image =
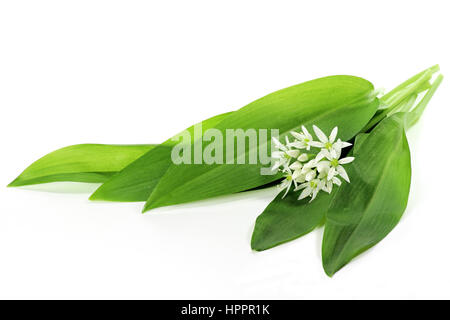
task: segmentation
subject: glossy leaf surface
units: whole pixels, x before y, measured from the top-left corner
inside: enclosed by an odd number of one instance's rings
[[[171,147],[175,143],[172,139],[168,139],[167,141],[151,150],[125,168],[102,185],[89,199],[93,200],[122,201],[128,201],[132,202],[139,201],[146,201],[154,187],[165,173],[172,163],[171,158]],[[204,130],[213,127],[231,113],[225,113],[206,120],[201,123]],[[194,125],[185,130],[192,134],[192,139],[194,139]]]
[[[313,202],[309,202],[309,198],[298,200],[299,193],[291,191],[283,198],[283,191],[274,199],[256,220],[251,242],[252,249],[258,251],[262,251],[298,238],[312,231],[323,222],[332,197],[336,189],[330,194],[321,191]]]
[[[22,174],[9,184],[9,186],[20,186],[60,181],[89,182],[96,183],[105,181],[132,162],[156,146],[154,145],[115,145],[93,144],[80,144],[62,148],[48,154],[36,161],[23,171]]]
[[[373,84],[361,78],[350,76],[331,76],[310,81],[278,91],[253,102],[230,115],[215,127],[226,137],[226,130],[269,129],[278,129],[280,133],[280,138],[303,125],[310,129],[315,124],[329,133],[334,126],[339,126],[339,136],[346,141],[355,135],[365,126],[375,112],[378,106],[378,101],[374,95]],[[202,164],[192,165],[188,164],[172,165],[153,191],[144,210],[164,206],[188,202],[241,191],[263,185],[279,178],[275,176],[260,175],[261,164],[236,164],[238,157],[247,156],[255,147],[250,148],[247,142],[244,154],[234,153],[234,165],[226,164]],[[271,138],[266,136],[266,140],[260,141],[256,148],[266,148]]]
[[[410,152],[405,133],[405,113],[398,113],[380,122],[369,135],[364,135],[354,153],[355,159],[346,169],[352,183],[342,185],[333,199],[327,214],[322,249],[323,266],[326,273],[331,276],[358,255],[381,241],[398,223],[406,207],[410,188],[411,174]]]

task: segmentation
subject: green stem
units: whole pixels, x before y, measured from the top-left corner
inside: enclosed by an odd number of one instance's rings
[[[409,112],[407,127],[408,128],[412,127],[419,120],[423,113],[426,107],[441,83],[443,79],[443,75],[439,75],[432,84],[431,87],[422,99],[417,105],[414,109]]]
[[[361,132],[367,132],[388,115],[399,109],[405,103],[409,103],[413,104],[415,100],[411,103],[412,97],[417,97],[418,94],[429,88],[429,81],[435,72],[439,71],[439,66],[436,65],[417,74],[401,84],[385,95],[380,98],[380,102],[381,108],[369,122]]]
[[[387,115],[388,116],[398,112],[408,112],[417,100],[418,94],[412,94],[412,95],[408,97],[403,101],[391,110]]]
[[[418,79],[423,78],[424,75],[426,75],[427,80],[430,80],[432,75],[438,71],[440,70],[439,65],[435,65],[415,75],[399,85],[381,98],[380,97],[380,102],[390,105],[396,100],[396,97],[398,97],[398,93],[402,92],[406,88],[412,84],[417,82]]]

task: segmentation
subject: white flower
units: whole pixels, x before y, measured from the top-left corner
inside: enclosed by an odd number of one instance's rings
[[[316,177],[317,173],[316,167],[317,163],[315,159],[313,159],[308,162],[309,163],[304,164],[301,170],[301,173],[305,176],[305,180],[308,181],[310,181]]]
[[[295,187],[295,191],[304,189],[303,190],[297,200],[301,200],[309,196],[311,197],[311,198],[310,202],[315,199],[315,198],[320,190],[322,189],[323,185],[323,181],[319,179],[314,179],[312,180],[307,182],[300,185],[296,188]]]
[[[325,168],[326,169],[319,173],[319,176],[317,177],[323,181],[322,189],[326,192],[331,194],[334,183],[335,184],[339,186],[341,185],[341,183],[340,179],[336,177],[337,173],[336,169],[332,171],[330,167],[325,167]]]
[[[279,186],[281,192],[282,191],[285,189],[286,189],[286,191],[282,197],[282,198],[286,197],[286,196],[290,189],[293,183],[296,189],[297,187],[297,183],[293,176],[293,172],[288,168],[284,169],[286,170],[286,173],[285,178]]]
[[[272,156],[276,161],[272,169],[280,171],[284,173],[285,178],[279,186],[285,192],[282,198],[286,196],[294,183],[294,191],[302,190],[299,196],[299,200],[309,197],[314,200],[320,191],[331,193],[334,185],[341,186],[341,177],[348,182],[350,182],[348,175],[343,166],[343,165],[354,161],[353,157],[340,158],[343,148],[350,146],[352,145],[337,138],[338,131],[337,127],[333,128],[328,138],[317,126],[313,125],[313,129],[319,141],[314,141],[312,136],[303,125],[301,132],[290,132],[295,139],[292,143],[286,136],[286,144],[282,144],[279,140],[273,138],[277,151],[273,152]],[[310,150],[312,148],[321,148],[315,157],[314,152],[308,153],[301,153],[302,149]]]
[[[274,137],[273,136],[273,141],[275,145],[275,147],[279,150],[272,153],[272,158],[273,158],[277,159],[275,163],[272,168],[273,172],[277,170],[281,167],[288,167],[291,159],[299,157],[301,151],[293,149],[287,146],[288,145],[290,144],[288,137],[286,137],[286,145],[283,145],[279,140]]]
[[[293,170],[298,170],[302,169],[303,165],[304,165],[303,163],[307,161],[309,157],[308,156],[307,154],[303,153],[297,157],[296,161],[295,161],[288,167]]]
[[[303,165],[300,161],[296,161],[292,163],[289,167],[291,169],[295,171],[296,170],[301,170],[303,166]]]
[[[323,160],[317,163],[317,169],[320,173],[322,172],[326,172],[328,176],[335,177],[333,176],[339,175],[348,182],[350,182],[349,178],[345,170],[342,165],[350,163],[354,160],[354,157],[348,157],[340,159],[339,160],[341,151],[337,151],[333,149],[330,151],[327,150],[323,152],[324,157],[328,160]]]
[[[319,148],[323,148],[327,150],[331,150],[333,146],[333,144],[337,136],[338,131],[338,127],[334,127],[329,137],[326,136],[322,130],[317,127],[317,126],[313,125],[313,129],[317,137],[320,141],[321,142],[315,142],[314,141],[313,146]]]
[[[322,156],[323,151],[325,150],[330,151],[334,149],[338,152],[339,152],[344,148],[352,145],[351,144],[351,143],[341,141],[341,139],[336,140],[337,135],[338,131],[338,127],[334,127],[329,137],[326,136],[322,130],[317,127],[318,126],[313,125],[313,129],[316,134],[316,135],[320,141],[318,142],[315,141],[311,144],[315,147],[325,149],[320,152],[319,151],[318,157]]]
[[[305,162],[309,159],[308,155],[309,154],[303,153],[296,159],[301,162]]]
[[[290,135],[294,136],[297,140],[291,143],[290,144],[290,145],[299,149],[305,149],[309,151],[311,146],[313,142],[313,138],[306,128],[302,125],[302,132],[300,133],[292,131]]]

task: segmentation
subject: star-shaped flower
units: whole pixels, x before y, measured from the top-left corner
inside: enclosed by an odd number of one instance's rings
[[[314,141],[312,144],[314,147],[321,148],[328,151],[335,150],[339,152],[344,148],[352,145],[351,144],[351,143],[341,141],[341,139],[336,140],[337,135],[338,131],[338,127],[334,127],[329,137],[327,137],[323,131],[319,128],[317,126],[313,125],[313,129],[316,135],[320,141]]]
[[[351,182],[343,165],[353,161],[354,157],[347,157],[340,159],[342,149],[352,145],[337,138],[338,130],[337,126],[333,129],[328,137],[317,126],[313,125],[313,130],[319,141],[315,141],[304,125],[301,132],[290,132],[295,139],[292,143],[286,136],[286,144],[282,144],[278,139],[273,139],[277,151],[273,152],[272,157],[277,159],[272,169],[279,171],[284,173],[285,178],[280,185],[280,188],[285,191],[283,198],[287,195],[294,183],[294,191],[301,190],[299,200],[309,197],[314,200],[320,191],[331,193],[334,185],[341,186],[341,176],[345,181]],[[314,156],[315,151],[304,153],[300,151],[303,149],[309,150],[312,148],[318,148],[318,153]]]
[[[286,145],[282,144],[279,140],[274,137],[273,136],[273,141],[275,145],[275,147],[279,150],[272,153],[272,158],[277,159],[274,164],[272,168],[273,172],[277,170],[281,167],[288,167],[290,163],[291,159],[299,157],[300,153],[300,150],[293,149],[287,145],[291,144],[290,143],[288,137],[286,137]]]
[[[314,179],[312,180],[307,182],[300,185],[296,188],[295,187],[295,191],[304,189],[303,190],[297,200],[301,200],[309,196],[311,197],[311,198],[310,202],[314,200],[320,190],[322,189],[323,185],[323,181],[319,179]]]
[[[350,163],[354,160],[354,157],[348,157],[340,159],[341,151],[337,151],[333,149],[330,151],[327,150],[323,152],[323,156],[328,160],[323,160],[317,163],[317,169],[320,173],[323,172],[327,172],[327,175],[333,177],[339,175],[348,182],[350,182],[349,178],[346,171],[342,165]]]
[[[286,189],[286,191],[282,197],[282,198],[286,197],[287,194],[291,188],[291,187],[293,183],[296,189],[297,187],[297,183],[293,175],[293,173],[289,168],[285,168],[285,178],[279,186],[281,192],[282,191],[285,189]]]
[[[291,135],[297,140],[293,142],[290,145],[299,149],[305,149],[309,151],[311,147],[313,142],[313,138],[311,134],[308,131],[305,126],[302,126],[302,132],[300,133],[293,131],[292,130]]]
[[[332,193],[333,185],[335,184],[339,186],[341,185],[341,183],[340,179],[336,177],[337,173],[337,171],[335,170],[331,170],[331,167],[326,167],[319,173],[318,178],[323,181],[322,190],[323,190],[328,193]]]

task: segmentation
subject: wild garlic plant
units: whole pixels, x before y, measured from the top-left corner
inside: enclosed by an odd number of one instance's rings
[[[310,201],[314,200],[320,191],[331,193],[334,185],[341,186],[341,178],[348,182],[351,182],[343,165],[353,162],[354,157],[349,157],[341,158],[342,149],[351,146],[351,143],[345,142],[337,138],[338,130],[335,126],[328,137],[318,126],[313,125],[313,129],[318,141],[309,133],[304,125],[301,132],[290,132],[294,139],[291,143],[286,135],[285,145],[277,139],[273,138],[274,145],[277,150],[272,153],[272,157],[276,160],[271,170],[281,171],[284,175],[284,179],[278,187],[284,192],[283,199],[288,193],[294,185],[294,191],[302,190],[299,195],[298,200],[310,197]]]
[[[182,131],[189,137],[194,130],[194,139],[187,139],[187,151],[201,145],[205,140],[195,138],[196,126],[213,129],[222,137],[230,130],[240,130],[254,128],[268,128],[287,133],[300,123],[318,123],[327,128],[335,127],[328,136],[316,126],[312,126],[312,135],[303,125],[300,132],[291,132],[291,137],[283,138],[284,144],[274,139],[276,150],[271,154],[275,160],[272,170],[283,172],[285,178],[281,184],[283,190],[256,219],[250,247],[257,251],[263,251],[293,240],[309,233],[324,223],[324,234],[322,244],[322,264],[327,275],[331,276],[357,256],[386,237],[400,220],[407,206],[411,181],[411,158],[406,131],[418,121],[443,79],[442,75],[437,75],[440,66],[435,65],[413,76],[385,94],[381,94],[372,83],[360,77],[342,75],[325,77],[305,82],[271,93],[235,111],[223,113],[207,119]],[[240,148],[233,154],[232,163],[217,164],[203,163],[193,165],[179,164],[173,161],[173,141],[179,138],[179,134],[158,145],[113,145],[85,144],[66,147],[48,154],[25,169],[9,186],[14,187],[60,181],[104,183],[91,195],[90,200],[130,202],[145,201],[143,212],[157,208],[250,190],[267,185],[279,179],[280,175],[256,174],[266,164],[246,165],[234,165],[234,161],[251,153],[265,152],[266,143]],[[355,139],[352,156],[342,158],[343,149],[352,145],[338,138],[338,129],[343,140]],[[265,135],[264,142],[271,141]],[[302,199],[311,201],[296,201]]]

